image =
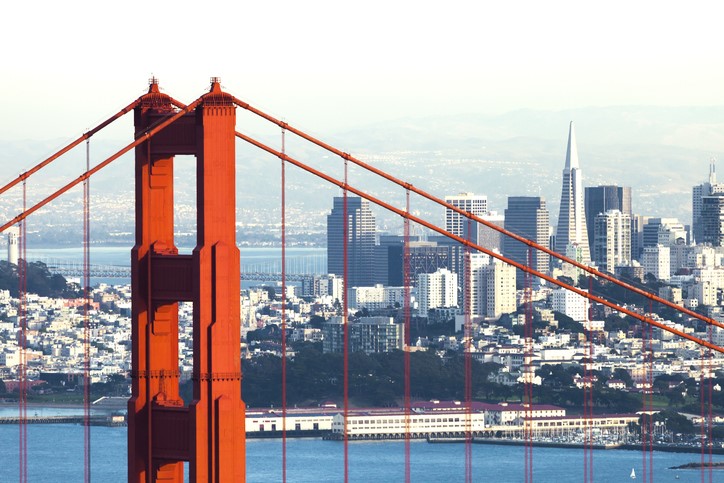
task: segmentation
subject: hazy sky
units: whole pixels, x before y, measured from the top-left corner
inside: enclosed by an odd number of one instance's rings
[[[316,133],[397,118],[464,113],[498,113],[524,107],[551,109],[615,105],[724,105],[724,37],[720,2],[616,1],[380,1],[348,2],[311,0],[301,1],[205,2],[130,0],[113,2],[73,1],[5,2],[0,39],[3,49],[0,80],[0,140],[73,138],[143,93],[150,75],[159,77],[162,89],[180,100],[191,101],[207,89],[209,76],[220,76],[225,90]]]

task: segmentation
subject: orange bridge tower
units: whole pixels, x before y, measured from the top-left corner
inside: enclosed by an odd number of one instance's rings
[[[184,482],[183,461],[189,461],[190,482],[245,482],[245,450],[244,405],[241,399],[240,332],[240,266],[235,230],[235,107],[229,94],[222,92],[218,79],[213,77],[210,90],[195,108],[135,149],[136,241],[132,251],[132,396],[128,405],[128,481],[135,483],[165,482],[180,483]],[[179,255],[174,240],[173,168],[175,155],[195,155],[197,164],[197,243],[191,255]],[[187,407],[179,396],[178,301],[192,301],[193,307],[193,400]],[[154,78],[147,94],[141,97],[134,113],[136,136],[140,137],[153,126],[177,111],[178,104],[159,90]]]

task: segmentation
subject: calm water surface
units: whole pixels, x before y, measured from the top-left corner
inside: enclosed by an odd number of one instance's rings
[[[82,482],[83,444],[82,427],[78,425],[28,425],[29,482]],[[292,482],[343,482],[343,443],[313,439],[289,439],[287,445],[287,481]],[[354,442],[349,445],[349,474],[351,482],[404,482],[404,442]],[[411,445],[411,469],[413,482],[464,482],[464,444],[432,444],[414,441]],[[126,428],[92,427],[92,477],[93,481],[126,482]],[[523,482],[524,447],[473,445],[473,480],[481,482]],[[538,482],[577,483],[583,480],[583,451],[576,449],[533,448],[534,480]],[[247,479],[248,483],[281,481],[281,440],[252,440],[247,442]],[[641,451],[595,451],[594,458],[594,482],[630,482],[631,469],[635,468],[638,482],[643,479]],[[654,482],[701,482],[701,472],[697,470],[669,470],[668,467],[701,460],[699,454],[654,453]],[[0,425],[0,483],[18,480],[18,425]],[[724,481],[724,470],[713,473],[713,482]],[[715,455],[715,461],[724,461],[724,457]]]

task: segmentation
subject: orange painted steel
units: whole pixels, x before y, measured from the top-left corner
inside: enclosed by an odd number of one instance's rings
[[[425,220],[408,213],[359,189],[353,187],[272,148],[244,134],[237,131],[235,136],[277,157],[282,158],[286,161],[328,182],[344,189],[404,218],[407,217],[412,221],[462,244],[509,264],[527,273],[593,301],[604,305],[624,314],[632,317],[642,322],[696,343],[697,345],[706,347],[724,354],[724,348],[665,325],[600,297],[589,294],[589,293],[508,258],[483,246],[470,242],[464,238],[453,234]],[[677,310],[684,311],[681,307],[674,305]]]
[[[135,108],[138,101],[136,100],[122,109],[117,113],[95,127],[81,135],[81,136],[52,155],[29,170],[21,174],[17,178],[0,188],[0,195],[6,191],[32,175],[81,143],[91,137],[96,133]]]
[[[212,79],[211,90],[192,106],[186,107],[174,116],[173,124],[162,133],[136,146],[136,243],[132,251],[132,395],[128,405],[129,425],[128,480],[135,483],[160,481],[179,483],[184,481],[183,462],[188,460],[190,482],[219,482],[245,481],[245,455],[244,406],[241,399],[239,250],[236,245],[235,170],[235,108],[230,95],[222,92],[217,79]],[[197,244],[191,255],[179,255],[174,243],[173,166],[174,155],[195,155],[197,159]],[[179,395],[178,324],[178,301],[193,301],[193,401],[186,407]],[[175,112],[174,103],[152,83],[147,94],[141,97],[135,111],[135,128],[143,132]]]
[[[724,324],[708,317],[675,304],[654,294],[645,291],[635,286],[622,281],[608,274],[569,258],[501,227],[451,204],[429,193],[366,163],[286,123],[234,97],[236,105],[252,113],[293,133],[306,140],[387,180],[457,213],[484,225],[526,245],[585,271],[595,276],[625,288],[650,300],[667,306],[673,309],[717,327],[724,328]]]

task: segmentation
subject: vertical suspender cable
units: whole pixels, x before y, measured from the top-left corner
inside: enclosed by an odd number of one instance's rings
[[[584,481],[593,483],[593,450],[594,446],[593,435],[593,393],[594,389],[593,364],[593,327],[592,323],[593,317],[593,304],[588,300],[588,326],[585,332],[587,338],[586,343],[588,361],[585,366],[583,386],[584,408],[585,435],[584,440]],[[589,293],[593,293],[593,278],[588,276],[589,284]]]
[[[707,435],[708,459],[708,463],[709,483],[712,483],[713,473],[713,449],[712,432],[713,428],[712,405],[713,378],[714,374],[713,369],[713,353],[711,349],[707,349],[707,367],[708,385],[707,383],[708,400],[707,409],[708,407],[707,422]],[[712,343],[713,333],[713,327],[708,324],[707,329],[709,342]]]
[[[653,450],[654,438],[653,427],[654,429],[653,416],[653,370],[654,372],[653,361],[654,354],[653,347],[653,335],[654,337],[653,327],[649,326],[648,331],[648,368],[647,372],[648,380],[648,404],[649,412],[648,425],[649,423],[648,431],[649,445],[648,449],[649,467],[649,479],[650,483],[654,483]],[[649,300],[649,312],[653,314],[653,302]]]
[[[476,291],[473,290],[472,283],[471,250],[469,245],[466,245],[465,252],[465,305],[464,350],[465,384],[465,407],[466,411],[465,420],[465,483],[472,483],[472,436],[473,432],[472,423],[472,365],[471,361],[472,355],[472,321],[471,314],[473,305],[471,300],[473,295]],[[472,221],[469,217],[467,220],[467,242],[471,241]]]
[[[84,411],[84,482],[89,483],[91,478],[90,439],[90,387],[91,383],[90,370],[90,326],[89,315],[90,293],[89,289],[90,283],[89,271],[90,257],[90,205],[89,177],[83,181],[83,263],[84,331],[83,337],[84,357],[83,369],[84,389],[84,397],[83,401]],[[90,140],[86,140],[86,172],[90,170]]]
[[[410,245],[410,222],[407,216],[404,220],[403,272],[404,308],[404,340],[403,344],[404,372],[404,404],[405,426],[405,482],[409,483],[411,478],[410,452],[411,412],[410,387],[410,320],[411,286]],[[410,192],[408,188],[406,191],[406,212],[410,214]]]
[[[146,473],[146,483],[154,483],[153,466],[153,429],[152,425],[153,417],[153,404],[151,392],[151,340],[152,332],[151,327],[153,314],[154,310],[152,296],[150,288],[153,282],[152,277],[151,263],[152,259],[152,249],[150,246],[146,256],[147,285],[148,283],[146,302],[145,351],[145,358],[146,420],[147,444],[147,462],[146,467],[150,469]],[[149,184],[147,192],[151,193],[151,169],[152,165],[151,150],[151,139],[146,140],[148,171],[148,182]],[[152,201],[153,197],[148,195],[148,212],[153,213]],[[150,225],[145,227],[147,233],[151,234]],[[150,223],[150,217],[146,217],[146,223]]]
[[[343,428],[344,474],[344,483],[349,482],[349,457],[348,450],[349,430],[348,426],[349,408],[349,349],[348,304],[348,240],[349,236],[348,201],[348,162],[345,158],[344,163],[343,213],[343,294],[342,292],[343,301],[342,305],[343,311],[343,402],[344,423]]]
[[[282,292],[281,299],[281,346],[282,358],[281,362],[282,376],[282,466],[282,481],[286,483],[287,457],[287,434],[286,429],[287,401],[286,342],[286,242],[285,209],[285,159],[281,156],[281,266],[281,288]],[[280,152],[285,153],[285,131],[282,127],[281,136],[282,148]]]
[[[705,396],[705,350],[702,346],[700,349],[700,376],[699,380],[700,394],[700,415],[701,425],[700,429],[701,445],[701,483],[705,483],[705,479],[706,471],[705,467],[706,463],[706,419]]]
[[[26,234],[27,236],[26,219],[20,223],[20,237],[18,267],[19,292],[18,297],[19,308],[18,313],[19,328],[18,337],[19,353],[20,357],[18,369],[19,401],[19,479],[20,483],[27,483],[28,462],[27,435],[27,355],[26,351],[27,343],[27,272],[28,268]],[[24,178],[22,192],[23,213],[26,209],[27,201],[26,181]]]
[[[532,380],[533,376],[532,357],[532,336],[533,332],[532,327],[533,316],[532,305],[532,276],[526,272],[525,279],[524,299],[525,305],[524,346],[524,404],[525,408],[524,429],[525,453],[525,483],[532,483],[533,479],[532,465],[533,457],[533,423],[532,418],[533,414],[532,407],[533,402],[532,391]],[[532,266],[532,251],[530,246],[527,251],[527,262],[528,266]]]

